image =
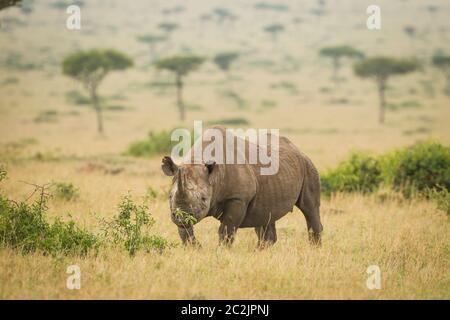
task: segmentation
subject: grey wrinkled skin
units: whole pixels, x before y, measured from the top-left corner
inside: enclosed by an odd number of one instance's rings
[[[207,158],[204,164],[193,164],[183,163],[176,165],[170,157],[164,157],[162,161],[162,169],[165,174],[173,177],[170,199],[171,219],[178,227],[180,237],[184,244],[200,245],[195,237],[192,225],[187,225],[174,214],[177,208],[193,216],[197,222],[209,216],[213,217],[220,221],[219,234],[220,243],[229,245],[233,243],[237,229],[254,227],[258,238],[258,247],[262,248],[277,241],[275,222],[293,210],[293,206],[297,206],[305,216],[309,239],[312,244],[320,244],[323,227],[320,220],[320,179],[316,169],[309,158],[301,152],[285,137],[279,137],[279,171],[273,175],[260,175],[261,164],[229,164],[218,164]],[[221,126],[215,126],[223,133],[224,149],[226,144],[225,133],[225,128]],[[248,159],[248,147],[249,143],[246,139],[246,150],[245,159]],[[204,148],[211,142],[201,142]],[[194,157],[191,150],[190,158]],[[237,152],[235,149],[235,160]],[[270,144],[270,134],[268,140]]]

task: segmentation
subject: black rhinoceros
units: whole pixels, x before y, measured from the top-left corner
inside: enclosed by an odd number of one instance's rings
[[[178,226],[179,234],[184,244],[198,244],[193,232],[193,224],[209,216],[220,220],[219,237],[221,243],[232,244],[238,228],[254,227],[258,238],[258,246],[274,243],[277,239],[275,222],[293,210],[294,204],[302,211],[305,217],[310,241],[314,244],[320,244],[320,234],[323,229],[320,219],[320,182],[318,172],[309,158],[295,147],[286,137],[278,137],[278,147],[270,152],[278,152],[278,170],[275,174],[263,175],[260,170],[264,165],[258,162],[253,164],[248,161],[251,142],[244,138],[247,149],[244,155],[245,163],[241,164],[219,163],[213,159],[203,159],[202,163],[193,163],[193,151],[178,166],[168,155],[162,159],[162,171],[169,176],[173,176],[172,187],[170,193],[171,220]],[[178,215],[178,210],[194,218],[192,223],[188,223]],[[225,141],[230,135],[224,127],[213,127],[221,132]],[[198,139],[196,145],[201,144],[204,149],[211,141],[205,141]],[[269,135],[267,149],[271,147],[271,135]],[[236,159],[239,151],[235,150]],[[258,150],[264,146],[257,145]],[[225,148],[227,142],[222,142]],[[235,139],[244,139],[236,136]]]

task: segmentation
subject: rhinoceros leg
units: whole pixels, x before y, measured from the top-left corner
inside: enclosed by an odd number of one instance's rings
[[[255,231],[258,237],[258,243],[257,247],[261,249],[262,249],[269,245],[273,245],[277,240],[277,236],[276,232],[275,223],[272,223],[267,226],[261,227],[257,227],[256,226]]]
[[[316,244],[321,245],[321,236],[320,234],[323,229],[320,219],[320,214],[319,207],[308,200],[301,202],[299,206],[298,206],[304,215],[306,220],[308,233],[311,244]]]
[[[219,244],[224,245],[230,246],[234,241],[237,228],[236,228],[232,226],[228,226],[222,223],[221,224],[219,228]]]
[[[200,244],[197,240],[194,235],[193,227],[185,228],[179,227],[178,229],[179,235],[184,245],[187,245],[200,246]]]
[[[306,220],[309,237],[311,244],[321,245],[321,233],[323,229],[320,218],[320,181],[317,172],[313,166],[310,169],[310,170],[306,180],[304,184],[299,198],[296,204],[297,207],[301,210],[304,215]]]
[[[246,205],[242,201],[238,200],[231,200],[226,203],[224,207],[224,211],[221,217],[221,224],[219,228],[219,244],[231,245],[234,241],[235,235],[239,227],[244,219],[246,210]]]

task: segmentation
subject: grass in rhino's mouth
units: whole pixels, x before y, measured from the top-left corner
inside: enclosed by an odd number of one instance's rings
[[[181,222],[186,226],[191,226],[197,223],[197,219],[191,214],[186,212],[179,208],[176,208],[175,213],[175,218],[179,220]]]

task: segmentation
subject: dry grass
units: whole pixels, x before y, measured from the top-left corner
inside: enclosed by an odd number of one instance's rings
[[[238,299],[318,299],[322,298],[343,299],[385,299],[450,298],[450,220],[433,203],[419,200],[406,201],[392,194],[387,200],[384,196],[339,195],[323,201],[322,213],[325,229],[322,248],[313,248],[308,244],[304,218],[297,209],[277,223],[279,240],[273,248],[261,251],[256,249],[256,235],[252,229],[241,229],[233,247],[229,249],[217,246],[217,222],[213,219],[202,221],[196,230],[203,249],[192,249],[179,246],[162,253],[140,253],[131,259],[126,252],[110,249],[86,258],[53,258],[35,254],[23,256],[8,249],[0,250],[0,298],[113,298]],[[51,201],[50,215],[71,212],[74,219],[95,231],[97,216],[111,216],[121,195],[132,189],[136,201],[144,195],[148,182],[165,190],[170,182],[151,171],[147,177],[131,172],[113,176],[96,173],[71,174],[71,180],[82,190],[78,202]],[[71,170],[76,171],[80,164],[75,162],[71,164],[30,163],[10,170],[10,177],[4,187],[6,192],[16,194],[19,198],[26,195],[29,187],[16,181],[32,176],[31,172],[39,173],[32,177],[40,182],[44,177],[67,178]],[[151,210],[157,222],[155,231],[178,243],[176,228],[169,220],[167,201],[161,196],[152,202]],[[82,273],[82,289],[73,291],[66,288],[66,267],[78,263]],[[370,291],[366,288],[367,267],[374,264],[381,268],[382,289]]]
[[[197,17],[224,3],[219,1],[192,1],[185,13],[176,18],[183,27],[174,34],[164,54],[178,53],[183,46],[189,46],[196,53],[211,56],[222,50],[238,49],[246,52],[233,68],[231,76],[239,80],[224,83],[224,76],[209,63],[187,78],[185,102],[202,106],[200,111],[188,110],[186,123],[179,123],[173,89],[163,93],[146,85],[150,81],[170,81],[169,76],[143,68],[148,61],[148,48],[134,40],[136,35],[153,31],[161,19],[160,12],[167,1],[135,1],[131,7],[112,0],[110,7],[91,1],[83,9],[83,30],[71,33],[63,27],[62,12],[49,8],[50,1],[39,1],[33,14],[25,18],[15,9],[0,14],[24,19],[27,25],[0,33],[0,57],[21,52],[25,61],[45,62],[44,69],[25,71],[12,70],[0,65],[0,83],[9,78],[17,78],[15,83],[0,86],[0,159],[6,158],[9,179],[0,184],[1,191],[14,199],[23,200],[30,194],[30,187],[20,181],[42,184],[53,181],[72,182],[80,191],[79,200],[68,202],[52,199],[49,217],[72,215],[73,220],[96,232],[98,217],[112,217],[121,197],[129,191],[136,200],[143,199],[149,185],[161,194],[149,205],[156,221],[155,231],[172,241],[179,242],[177,231],[168,216],[167,192],[170,181],[160,172],[160,159],[138,160],[118,156],[130,143],[145,136],[148,131],[192,126],[193,120],[245,117],[254,128],[278,128],[306,153],[321,170],[335,165],[353,149],[362,149],[377,153],[427,138],[436,138],[446,145],[450,144],[449,97],[442,94],[443,78],[439,71],[428,67],[423,72],[393,79],[388,95],[389,102],[419,101],[422,107],[388,112],[385,126],[377,124],[377,93],[373,83],[355,78],[348,63],[340,74],[346,80],[338,86],[332,84],[330,63],[317,56],[322,45],[348,43],[370,54],[430,57],[437,48],[450,53],[448,11],[447,0],[430,0],[426,2],[379,1],[383,11],[383,30],[371,33],[364,26],[366,4],[359,1],[329,2],[328,15],[319,18],[310,14],[318,1],[288,2],[293,12],[283,13],[283,22],[299,16],[305,21],[297,27],[290,24],[275,46],[261,30],[273,17],[268,13],[255,13],[252,1],[228,6],[241,17],[233,26],[221,27],[212,22],[202,27]],[[195,231],[203,246],[199,251],[178,246],[163,253],[139,254],[131,259],[126,252],[110,250],[83,259],[46,257],[39,254],[22,255],[8,249],[0,249],[0,298],[70,298],[169,298],[320,299],[408,299],[450,299],[450,220],[434,203],[421,200],[405,201],[388,190],[384,196],[339,195],[322,203],[324,231],[322,248],[311,248],[308,243],[304,218],[297,209],[278,222],[279,242],[266,251],[255,250],[256,236],[252,229],[240,230],[235,245],[230,249],[218,247],[217,222],[211,219],[199,223]],[[83,90],[75,82],[62,76],[58,62],[76,48],[96,48],[99,44],[126,52],[137,61],[134,69],[108,76],[100,89],[100,96],[123,95],[118,103],[128,106],[130,110],[105,113],[105,138],[95,135],[95,114],[87,107],[70,105],[65,98],[66,91]],[[267,59],[275,61],[279,70],[287,54],[299,60],[300,68],[293,72],[252,67],[251,62]],[[66,267],[78,263],[82,273],[81,290],[67,290],[66,285]],[[381,268],[382,290],[366,289],[367,267],[373,263]],[[240,110],[220,93],[232,88],[248,102],[248,109]],[[44,110],[57,110],[56,122],[38,123],[32,120]],[[413,20],[421,36],[412,41],[401,30]],[[283,81],[294,83],[298,89],[298,95],[270,87]],[[34,138],[36,142],[14,150],[6,145]],[[262,100],[276,101],[276,107],[259,110]],[[427,5],[438,5],[441,11],[432,14],[425,10]],[[422,87],[422,81],[432,85],[435,94],[431,95]],[[44,161],[34,159],[37,152],[44,154]],[[349,100],[343,104],[329,103],[343,98]],[[78,115],[67,115],[75,110]]]

